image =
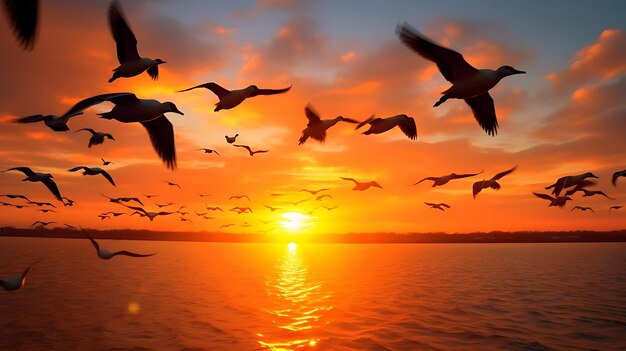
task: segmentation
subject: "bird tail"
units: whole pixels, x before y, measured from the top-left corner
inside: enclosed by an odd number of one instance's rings
[[[497,182],[494,181],[491,185],[490,187],[493,189],[498,190],[501,188],[501,185]]]
[[[443,96],[435,103],[433,107],[437,107],[443,103],[449,98],[445,96],[445,95]]]
[[[302,145],[307,139],[307,137],[306,136],[302,136],[299,140],[299,143],[297,144]]]
[[[112,76],[108,81],[110,83],[111,83],[120,77],[119,74],[120,73],[116,70],[114,70],[114,72]]]

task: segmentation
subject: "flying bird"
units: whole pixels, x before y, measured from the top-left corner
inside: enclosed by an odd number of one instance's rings
[[[155,194],[142,194],[143,196],[149,199],[153,197],[159,196]]]
[[[14,291],[19,289],[23,287],[26,281],[27,276],[31,269],[33,265],[40,261],[37,261],[32,264],[26,268],[26,269],[20,276],[0,279],[0,286],[6,291]]]
[[[227,135],[225,135],[225,137],[226,141],[230,144],[234,144],[232,143],[236,142],[236,138],[240,135],[238,133],[236,134],[235,135],[231,137]]]
[[[199,88],[206,88],[215,94],[219,100],[215,105],[214,113],[220,110],[232,109],[242,103],[245,99],[261,95],[271,95],[283,93],[290,91],[291,87],[280,89],[260,89],[255,85],[251,85],[244,89],[232,90],[228,90],[213,82],[203,84],[179,91],[180,92],[184,92]]]
[[[167,183],[168,186],[175,186],[179,188],[180,189],[182,189],[180,185],[176,183],[169,181],[162,181],[166,183]]]
[[[29,167],[14,167],[1,172],[6,172],[14,170],[22,172],[27,177],[21,181],[40,182],[44,184],[59,201],[63,202],[62,197],[58,188],[56,184],[52,178],[54,177],[49,173],[40,173],[32,171]]]
[[[26,197],[26,196],[18,194],[0,194],[0,197],[6,197],[11,199],[15,199],[20,198],[25,200],[29,202],[31,201]]]
[[[212,195],[210,194],[205,194],[199,193],[198,195],[202,198],[206,197],[210,197]]]
[[[105,167],[106,166],[110,164],[114,164],[113,162],[109,161],[107,161],[101,157],[102,163]]]
[[[303,199],[298,201],[293,202],[285,201],[285,203],[295,206],[299,205],[301,203],[308,201],[307,199]]]
[[[611,206],[609,209],[609,212],[614,209],[617,210],[621,209],[624,206],[617,205],[613,205],[615,206]]]
[[[233,195],[235,196],[230,196],[229,200],[239,199],[246,198],[249,202],[250,200],[250,198],[246,195]]]
[[[623,171],[618,171],[613,174],[612,177],[612,184],[615,186],[617,186],[617,181],[619,177],[626,177],[626,170],[621,170]]]
[[[503,78],[511,75],[527,73],[508,66],[502,66],[496,70],[486,69],[477,69],[470,65],[460,53],[438,45],[422,35],[407,23],[397,26],[396,32],[403,43],[424,58],[436,64],[443,77],[453,85],[441,94],[444,95],[434,104],[435,108],[450,98],[463,99],[470,107],[475,118],[484,131],[493,137],[497,132],[498,124],[496,115],[494,101],[488,92]]]
[[[114,137],[111,134],[102,132],[95,131],[94,129],[88,128],[83,128],[78,130],[75,132],[83,131],[87,131],[91,133],[92,135],[89,141],[88,146],[90,148],[94,145],[98,145],[103,143],[106,137],[107,139],[115,141]]]
[[[323,205],[321,206],[329,211],[331,211],[339,207],[340,206],[336,206],[332,207]]]
[[[118,217],[123,215],[127,213],[119,212],[114,212],[110,211],[102,214],[103,215],[113,215],[114,217]]]
[[[245,149],[249,152],[250,156],[254,156],[254,154],[261,153],[266,153],[270,151],[268,150],[258,150],[254,151],[248,146],[247,145],[233,144],[234,147],[240,147]]]
[[[382,186],[378,184],[378,183],[374,181],[360,182],[352,178],[340,177],[341,179],[351,181],[355,183],[355,187],[351,189],[357,191],[362,191],[366,190],[371,187],[375,187],[383,189],[382,188]]]
[[[475,176],[482,173],[482,170],[481,172],[472,174],[459,174],[453,173],[446,175],[438,177],[427,177],[413,184],[414,185],[420,184],[422,182],[427,181],[425,180],[433,181],[432,187],[441,186],[446,184],[450,181],[452,180],[465,178]]]
[[[111,202],[117,203],[134,201],[136,202],[142,206],[144,206],[144,205],[139,198],[135,197],[124,197],[112,198],[102,194],[101,195],[109,199],[110,203]]]
[[[234,226],[234,224],[226,224],[224,225],[220,225],[219,228],[226,228],[232,226]]]
[[[110,216],[105,214],[101,214],[97,216],[102,220],[109,219],[110,219]]]
[[[157,206],[160,208],[166,207],[170,206],[174,204],[173,202],[168,202],[163,204],[155,203],[156,207]]]
[[[321,195],[317,197],[316,198],[317,201],[321,201],[322,199],[327,198],[333,199],[332,195],[326,194],[322,195]]]
[[[603,191],[589,190],[582,188],[575,188],[571,190],[570,190],[565,193],[565,197],[573,194],[579,191],[583,191],[583,197],[590,197],[596,195],[600,195],[606,197],[606,198],[611,200],[615,200],[616,199],[610,197],[605,193]]]
[[[28,204],[32,204],[38,207],[46,206],[50,206],[51,207],[56,208],[56,206],[48,202],[42,202],[32,201],[28,201]],[[61,198],[64,199],[64,198],[65,197]]]
[[[147,257],[155,255],[157,253],[147,254],[139,254],[131,252],[124,250],[112,252],[102,248],[100,246],[89,234],[86,230],[82,229],[85,235],[89,240],[94,247],[96,251],[99,258],[106,260],[108,260],[116,256],[120,255],[134,257]]]
[[[3,0],[4,9],[10,22],[13,31],[22,48],[29,51],[34,48],[38,24],[39,0]]]
[[[501,186],[497,181],[516,170],[517,166],[497,174],[490,179],[477,182],[473,183],[473,197],[475,198],[478,193],[483,189],[491,188],[495,190],[500,190]]]
[[[189,222],[193,224],[193,221],[190,219],[184,217],[180,217],[180,221],[183,222]]]
[[[70,199],[66,197],[62,197],[62,198],[64,201],[64,206],[68,206],[70,207],[74,205],[75,203],[75,201]]]
[[[210,211],[218,211],[225,212],[219,207],[210,207],[206,205],[205,204],[205,208]]]
[[[119,78],[128,78],[136,76],[146,71],[153,80],[158,80],[159,70],[158,66],[166,62],[160,59],[142,58],[139,54],[137,48],[137,40],[125,19],[118,1],[113,0],[109,8],[108,19],[111,32],[116,43],[117,56],[120,66],[114,69],[112,77],[108,80],[109,84]]]
[[[553,184],[545,188],[546,190],[553,189],[552,193],[558,197],[563,189],[576,186],[582,182],[586,180],[586,178],[599,178],[590,172],[585,173],[573,176],[565,176],[560,178]]]
[[[445,211],[445,208],[450,208],[452,207],[444,203],[434,203],[424,202],[426,205],[433,209],[438,209],[442,211]]]
[[[30,226],[36,226],[38,224],[42,227],[43,227],[47,226],[51,224],[55,224],[57,222],[47,222],[39,221],[40,220],[36,221]]]
[[[281,208],[269,206],[267,205],[262,205],[267,208],[272,212],[276,211],[277,210],[281,210]]]
[[[200,150],[207,154],[215,153],[216,155],[220,156],[220,155],[216,150],[207,148],[201,148],[197,150]]]
[[[177,212],[167,212],[163,211],[157,212],[150,212],[140,207],[135,207],[133,206],[123,205],[133,210],[136,211],[130,214],[131,215],[137,214],[142,217],[146,217],[151,221],[152,221],[158,216],[165,215],[169,215]]]
[[[547,194],[542,194],[534,192],[533,193],[534,195],[542,199],[544,199],[550,201],[549,207],[555,206],[562,207],[565,205],[568,200],[572,200],[570,197],[566,196],[561,196],[553,197]]]
[[[51,213],[56,213],[56,211],[52,209],[38,209],[37,211],[44,213],[53,212]]]
[[[317,190],[301,189],[300,192],[307,192],[311,194],[312,195],[317,195],[317,193],[330,190],[329,188],[324,188]]]
[[[253,213],[252,209],[249,207],[234,207],[228,211],[233,211],[238,213],[239,214],[245,213],[250,212],[248,213]]]
[[[385,118],[376,118],[373,116],[358,124],[355,129],[355,131],[367,124],[370,125],[369,129],[363,133],[364,135],[377,134],[381,134],[388,131],[397,126],[410,140],[415,140],[417,136],[417,131],[414,119],[404,114],[401,114]]]
[[[0,202],[0,205],[7,207],[14,207],[18,209],[21,209],[29,206],[26,205],[21,205],[13,204],[5,202]]]
[[[588,210],[594,213],[596,212],[590,207],[589,207],[576,206],[571,209],[571,212],[577,209],[583,212],[586,212]]]
[[[82,175],[85,176],[90,175],[88,176],[101,175],[105,178],[114,186],[116,186],[116,185],[113,179],[108,172],[98,167],[94,167],[92,168],[84,166],[78,166],[67,170],[70,172],[75,172],[81,170],[83,171]]]
[[[305,107],[305,116],[307,117],[308,121],[307,127],[302,131],[302,134],[299,140],[299,145],[304,144],[309,137],[322,143],[325,142],[326,136],[326,131],[340,121],[357,124],[358,121],[340,116],[336,117],[333,119],[328,119],[324,120],[320,119],[319,115],[310,104]]]

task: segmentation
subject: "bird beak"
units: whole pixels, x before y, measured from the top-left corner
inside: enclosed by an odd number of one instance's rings
[[[110,139],[115,141],[115,138],[114,137],[110,137],[112,138]]]
[[[172,112],[182,115],[184,115],[184,113],[177,109],[176,109],[173,111]]]
[[[513,74],[526,74],[526,72],[524,71],[522,71],[514,69]]]

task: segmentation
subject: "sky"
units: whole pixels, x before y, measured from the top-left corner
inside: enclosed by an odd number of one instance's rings
[[[623,18],[626,5],[623,1],[473,1],[298,1],[276,0],[214,2],[200,1],[121,1],[123,11],[138,40],[140,55],[164,60],[158,82],[145,75],[106,82],[117,65],[115,45],[107,24],[108,1],[42,1],[37,41],[33,52],[23,51],[14,38],[4,15],[0,23],[0,169],[27,166],[38,172],[52,173],[63,195],[77,202],[73,207],[62,207],[41,184],[23,182],[20,172],[0,173],[0,194],[24,194],[33,200],[55,202],[57,213],[38,213],[38,207],[0,207],[0,225],[28,227],[37,220],[102,229],[126,228],[177,231],[272,232],[294,234],[381,232],[453,232],[537,230],[609,230],[626,228],[626,210],[607,212],[610,205],[626,205],[626,178],[611,186],[610,175],[626,168],[626,35]],[[431,107],[449,85],[432,64],[415,54],[399,41],[393,29],[406,21],[433,40],[463,53],[470,64],[483,69],[509,65],[529,73],[505,78],[493,90],[500,128],[495,138],[483,133],[463,101],[450,100],[436,109]],[[174,102],[185,115],[168,115],[175,129],[178,169],[168,171],[153,150],[143,127],[96,118],[113,107],[106,102],[71,120],[69,132],[53,132],[41,124],[15,124],[15,118],[35,114],[60,114],[83,98],[109,92],[133,92],[140,98]],[[350,124],[338,124],[330,130],[324,145],[312,140],[298,146],[298,139],[307,122],[303,110],[310,103],[325,119],[340,115],[361,120],[373,115],[384,117],[403,113],[415,118],[419,137],[413,142],[396,129],[384,134],[364,136]],[[565,208],[547,207],[547,202],[533,196],[558,178],[590,171],[600,176],[597,187],[616,199],[576,196]],[[182,222],[179,215],[159,217],[153,222],[133,215],[101,220],[96,215],[108,211],[133,212],[109,202],[103,197],[139,196],[150,211],[159,203],[171,202],[187,206],[192,222]],[[254,84],[264,88],[294,87],[286,94],[252,98],[233,109],[212,112],[217,99],[209,90],[176,91],[212,80],[231,90]],[[118,184],[114,187],[100,177],[86,177],[66,171],[74,166],[101,166],[100,157],[115,163],[105,167]],[[517,165],[517,171],[502,179],[500,191],[486,189],[473,200],[471,184]],[[481,175],[431,189],[429,182],[411,186],[423,177],[482,171]],[[117,139],[88,149],[88,132],[73,133],[83,127],[111,133]],[[227,144],[223,136],[239,133],[238,142],[271,151],[251,157],[245,151]],[[376,181],[383,187],[352,192],[352,184],[339,177]],[[220,206],[228,211],[209,213],[214,219],[199,218],[193,212],[206,212],[204,206]],[[331,197],[318,201],[304,190],[327,188]],[[429,209],[423,202],[445,202],[452,207],[445,212]],[[235,206],[250,206],[254,213],[240,215],[227,210]],[[597,213],[570,211],[576,205],[593,207]],[[246,194],[251,200],[229,200],[229,196]],[[221,156],[196,150],[203,147],[216,149]],[[165,180],[177,182],[182,189],[166,186]],[[264,205],[282,208],[271,213]],[[24,201],[2,198],[16,205]],[[159,194],[148,200],[141,194]]]

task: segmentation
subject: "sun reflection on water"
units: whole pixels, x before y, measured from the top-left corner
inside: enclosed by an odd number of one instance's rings
[[[311,280],[307,267],[297,252],[297,247],[296,243],[290,243],[286,254],[275,267],[275,272],[266,282],[267,292],[271,299],[272,307],[266,311],[270,314],[273,326],[268,332],[257,334],[261,348],[278,351],[294,350],[309,347],[315,347],[320,339],[320,328],[330,322],[324,318],[325,312],[333,308],[329,303],[330,294],[323,289],[322,283]]]

